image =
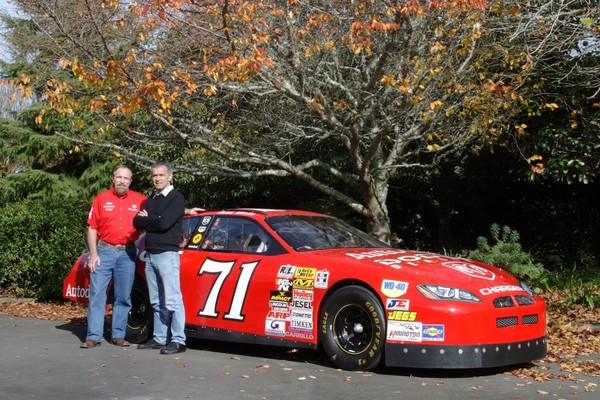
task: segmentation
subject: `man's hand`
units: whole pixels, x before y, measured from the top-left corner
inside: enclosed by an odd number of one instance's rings
[[[194,207],[190,209],[186,208],[185,210],[185,213],[186,215],[199,213],[200,212],[205,211],[205,209],[198,207]]]
[[[144,217],[148,217],[148,213],[147,210],[143,209],[141,210],[137,213],[137,216]]]
[[[89,268],[91,273],[94,273],[96,269],[100,264],[100,259],[98,255],[96,253],[95,255],[91,255],[89,256],[86,264],[85,267]]]

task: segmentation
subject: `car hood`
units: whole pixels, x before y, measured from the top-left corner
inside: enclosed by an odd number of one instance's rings
[[[335,249],[306,252],[314,257],[327,259],[328,265],[341,265],[345,268],[367,268],[373,272],[369,273],[380,275],[386,279],[401,278],[416,283],[423,283],[454,286],[467,283],[470,287],[482,290],[486,288],[494,288],[499,291],[523,291],[517,279],[509,273],[499,268],[484,264],[476,261],[463,258],[452,257],[434,253],[390,248],[362,248],[360,249]]]

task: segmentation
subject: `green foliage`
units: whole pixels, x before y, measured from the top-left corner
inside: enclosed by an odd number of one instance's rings
[[[498,224],[492,224],[490,229],[491,237],[494,243],[490,244],[487,238],[481,236],[477,240],[477,249],[468,252],[466,257],[476,260],[504,269],[520,278],[541,283],[545,270],[541,264],[534,262],[531,255],[523,250],[519,241],[520,237],[517,231],[505,225],[502,229]]]
[[[30,199],[0,207],[0,265],[0,289],[16,292],[19,296],[34,297],[39,300],[61,299],[62,281],[72,266],[73,261],[84,251],[85,219],[89,205],[80,198],[55,196],[44,199]]]
[[[550,286],[561,290],[565,297],[566,304],[582,304],[593,310],[600,302],[600,271],[594,267],[580,267],[575,265],[570,269],[562,269],[548,274],[548,281]]]

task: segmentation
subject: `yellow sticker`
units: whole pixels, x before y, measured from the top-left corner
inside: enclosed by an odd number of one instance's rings
[[[192,241],[194,244],[198,244],[202,239],[202,235],[200,234],[198,234],[193,237]]]

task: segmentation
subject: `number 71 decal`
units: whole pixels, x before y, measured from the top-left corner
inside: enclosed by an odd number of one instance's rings
[[[198,275],[207,274],[213,274],[217,275],[213,285],[210,290],[205,304],[203,309],[198,312],[198,316],[212,317],[215,318],[219,316],[216,310],[216,305],[225,281],[232,271],[235,261],[230,261],[224,262],[208,259],[206,259],[199,270]],[[230,310],[222,317],[225,319],[243,321],[245,317],[242,313],[242,309],[245,302],[250,281],[259,261],[242,263],[239,268],[241,269],[230,305]]]

